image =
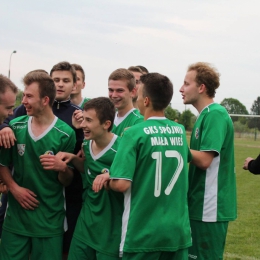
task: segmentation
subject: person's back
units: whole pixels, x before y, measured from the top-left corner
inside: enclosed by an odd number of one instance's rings
[[[132,259],[136,257],[140,259],[187,259],[188,255],[187,249],[191,244],[191,240],[187,201],[188,183],[188,162],[191,156],[186,140],[184,127],[165,118],[164,111],[171,99],[173,92],[173,87],[168,78],[157,73],[150,73],[141,77],[142,84],[139,88],[137,101],[139,110],[144,116],[145,122],[133,126],[125,131],[111,169],[109,187],[116,191],[124,192],[125,204],[120,251],[124,259]]]
[[[132,180],[131,188],[125,193],[125,200],[129,200],[129,204],[125,204],[125,211],[129,214],[124,214],[123,221],[123,236],[124,244],[121,244],[121,249],[125,252],[134,252],[150,250],[152,247],[154,251],[176,251],[182,247],[187,247],[191,244],[187,202],[188,180],[188,167],[187,163],[188,159],[189,151],[186,139],[184,127],[165,118],[150,117],[144,122],[130,128],[125,131],[121,146],[118,151],[118,156],[122,162],[127,162],[127,167],[122,167],[121,163],[117,164],[113,164],[111,171],[113,176],[113,171],[116,167],[118,175],[120,171],[120,176]],[[134,171],[134,176],[128,174]],[[137,151],[136,155],[132,151]]]

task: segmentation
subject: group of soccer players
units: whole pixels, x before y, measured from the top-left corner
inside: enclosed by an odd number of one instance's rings
[[[232,122],[225,108],[215,103],[213,99],[219,84],[219,74],[215,68],[207,63],[196,63],[189,66],[183,84],[180,90],[184,104],[191,104],[198,110],[199,115],[193,129],[189,148],[186,139],[186,132],[182,125],[165,118],[164,111],[171,101],[173,93],[173,85],[167,77],[158,73],[149,73],[143,66],[132,66],[127,69],[118,69],[112,72],[108,78],[108,97],[100,97],[91,99],[82,97],[82,90],[85,85],[85,73],[80,65],[61,62],[53,66],[49,76],[46,71],[40,70],[31,71],[23,78],[24,90],[22,105],[16,108],[12,116],[12,109],[17,88],[4,76],[0,75],[0,118],[10,115],[1,126],[0,135],[1,154],[0,159],[0,190],[8,194],[8,206],[3,226],[2,237],[0,248],[0,259],[95,259],[99,260],[132,259],[163,259],[167,260],[198,259],[222,259],[227,231],[229,221],[236,219],[236,189],[233,140],[234,134]],[[8,91],[14,95],[9,100],[3,101]],[[2,104],[6,106],[7,113],[2,113]]]

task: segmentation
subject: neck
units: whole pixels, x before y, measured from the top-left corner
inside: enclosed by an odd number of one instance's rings
[[[214,102],[213,98],[205,97],[199,100],[195,103],[193,105],[198,111],[199,113],[207,106]]]
[[[104,134],[94,140],[93,139],[93,143],[98,150],[101,151],[109,144],[114,136],[114,134],[110,132],[105,132]]]
[[[131,102],[128,106],[122,109],[118,109],[118,117],[122,117],[126,115],[130,110],[134,108],[133,104]]]
[[[137,109],[138,109],[137,102],[135,101],[133,101],[133,107]]]
[[[55,117],[55,115],[53,113],[52,109],[49,107],[47,108],[43,111],[41,112],[43,113],[40,113],[32,117],[32,120],[34,125],[43,126],[49,126],[53,121]]]
[[[71,94],[71,102],[76,105],[78,105],[82,102],[83,98],[81,94],[82,93],[77,93],[79,94]]]
[[[151,109],[147,108],[144,113],[144,120],[146,120],[151,117],[165,117],[164,111],[162,110],[163,111],[159,110],[161,111],[155,111]]]

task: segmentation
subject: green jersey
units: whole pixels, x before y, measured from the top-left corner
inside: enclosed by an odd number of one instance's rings
[[[84,97],[86,98],[82,99],[81,103],[77,105],[83,109],[84,108],[84,104],[91,99],[89,98]]]
[[[83,147],[86,159],[84,165],[86,178],[84,180],[86,189],[84,192],[84,203],[79,216],[74,234],[75,238],[85,243],[99,252],[112,256],[118,257],[119,253],[119,247],[121,235],[122,217],[124,201],[123,194],[112,191],[106,191],[104,188],[97,193],[95,193],[92,189],[93,182],[97,175],[101,174],[103,170],[107,169],[109,170],[118,148],[120,138],[115,135],[114,136],[109,145],[102,151],[96,155],[92,153],[91,145],[92,141],[88,141],[84,140]]]
[[[192,164],[190,165],[189,174],[189,194],[188,198],[190,219],[207,222],[226,221],[234,220],[237,216],[236,201],[236,183],[234,159],[234,133],[232,121],[225,108],[218,104],[213,103],[202,110],[194,126],[191,137],[190,148],[199,151],[214,151],[216,154],[210,166],[207,170],[203,170]]]
[[[122,233],[122,237],[120,247],[120,252],[126,252],[130,253],[139,252],[166,251],[175,251],[191,246],[191,241],[190,226],[189,222],[187,201],[188,183],[188,162],[191,156],[187,143],[184,127],[163,117],[152,117],[147,120],[128,129],[124,133],[116,156],[111,168],[110,175],[111,179],[126,179],[132,182],[131,186],[125,193]]]
[[[121,137],[125,129],[141,122],[143,122],[143,117],[137,109],[133,108],[124,116],[122,117],[118,117],[118,113],[116,113],[113,127],[112,132]]]
[[[51,125],[39,136],[34,136],[31,123],[33,117],[21,116],[11,121],[10,126],[16,137],[15,145],[9,149],[2,149],[1,153],[0,164],[4,166],[8,166],[12,164],[14,168],[13,173],[13,180],[20,186],[26,188],[34,192],[37,196],[36,198],[39,202],[39,206],[33,210],[25,210],[22,207],[9,191],[8,196],[8,206],[3,228],[7,231],[21,235],[33,237],[50,237],[62,235],[64,231],[65,217],[65,205],[63,185],[58,181],[58,172],[48,170],[44,170],[40,162],[39,156],[45,154],[55,154],[61,151],[73,153],[76,140],[74,130],[65,123],[56,117]]]

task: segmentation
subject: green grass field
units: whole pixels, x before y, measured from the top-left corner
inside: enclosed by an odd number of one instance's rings
[[[224,259],[227,260],[235,259],[248,260],[260,259],[260,175],[254,175],[249,172],[242,169],[245,158],[250,157],[255,158],[260,152],[260,141],[259,139],[255,141],[251,139],[235,138],[235,156],[237,180],[238,217],[236,221],[230,222],[227,238]]]

